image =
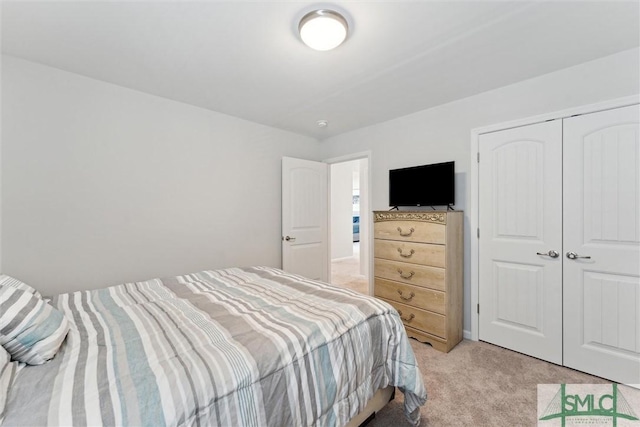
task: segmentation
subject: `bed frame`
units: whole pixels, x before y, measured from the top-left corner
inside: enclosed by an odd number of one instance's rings
[[[375,414],[380,410],[395,397],[395,387],[390,386],[383,389],[378,390],[360,413],[350,420],[348,424],[344,427],[360,427],[364,426],[375,417]]]

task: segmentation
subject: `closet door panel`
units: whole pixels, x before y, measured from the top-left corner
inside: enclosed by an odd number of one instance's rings
[[[564,119],[564,165],[563,178],[564,204],[563,237],[565,250],[563,279],[564,307],[564,365],[623,383],[640,384],[640,183],[639,106],[622,108]]]
[[[480,236],[479,282],[480,310],[479,335],[481,340],[489,342],[556,363],[562,363],[562,258],[549,256],[549,250],[561,254],[562,192],[561,184],[562,158],[562,122],[557,120],[481,135],[480,140],[479,188],[480,212],[479,220]]]

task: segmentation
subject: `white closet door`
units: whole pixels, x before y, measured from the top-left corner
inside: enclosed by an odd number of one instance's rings
[[[562,139],[562,122],[557,120],[481,135],[479,142],[480,157],[479,172],[480,235],[479,244],[479,336],[482,340],[555,363],[562,364]]]
[[[564,121],[564,344],[564,365],[622,383],[640,384],[640,189],[639,107],[633,106],[569,118]]]

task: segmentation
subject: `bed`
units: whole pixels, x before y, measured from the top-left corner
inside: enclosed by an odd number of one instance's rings
[[[393,308],[380,300],[267,267],[225,269],[119,285],[103,289],[62,294],[50,301],[69,322],[69,331],[54,358],[37,366],[14,361],[7,363],[11,371],[3,423],[9,425],[106,425],[177,426],[190,425],[213,426],[343,426],[366,418],[372,401],[385,401],[395,386],[404,393],[404,412],[411,424],[419,424],[419,410],[426,400],[426,391],[401,321]]]

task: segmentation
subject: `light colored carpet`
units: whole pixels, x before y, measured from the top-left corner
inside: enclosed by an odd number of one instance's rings
[[[447,354],[436,351],[429,345],[410,339],[427,389],[428,400],[421,410],[421,427],[476,426],[498,427],[537,426],[537,384],[611,383],[608,381],[482,342],[464,340]],[[403,394],[396,390],[396,397],[369,422],[368,427],[409,426],[402,411]]]
[[[369,286],[368,281],[365,276],[360,274],[359,257],[359,242],[354,242],[353,256],[348,258],[343,258],[331,261],[331,284],[342,287],[348,288],[364,294],[368,294]]]

